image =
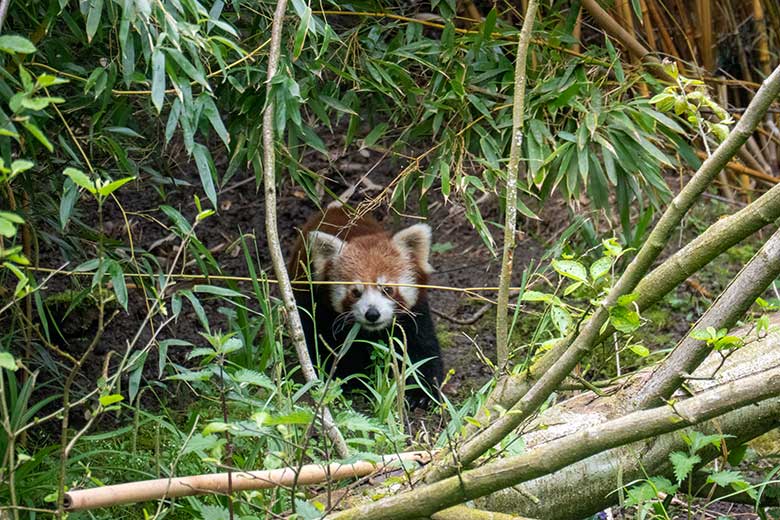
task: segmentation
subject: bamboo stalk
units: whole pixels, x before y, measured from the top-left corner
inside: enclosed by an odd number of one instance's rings
[[[275,148],[274,127],[275,106],[272,97],[272,79],[276,75],[280,57],[283,22],[288,0],[278,0],[272,24],[266,83],[266,107],[264,111],[262,127],[263,151],[263,176],[265,211],[265,227],[268,246],[286,312],[291,341],[296,351],[302,372],[307,382],[312,382],[318,379],[310,358],[300,317],[281,248],[278,232],[276,206]],[[328,438],[332,441],[339,456],[344,458],[348,456],[349,450],[341,433],[335,424],[328,408],[324,405],[318,415]]]
[[[747,141],[746,145],[748,148],[751,156],[756,162],[760,169],[766,172],[771,172],[772,169],[761,148],[753,135],[751,138]],[[767,117],[770,117],[770,114],[767,114]]]
[[[628,33],[633,36],[636,35],[636,31],[634,21],[634,17],[632,8],[629,4],[629,0],[618,0],[617,9],[618,7],[618,16],[622,21]],[[641,97],[649,97],[649,89],[647,85],[644,81],[638,81],[637,86]],[[640,65],[641,58],[631,55],[631,62],[635,65]],[[653,49],[652,45],[650,50]]]
[[[674,57],[682,58],[673,41],[666,27],[666,21],[656,7],[654,0],[647,0],[650,14],[654,20],[664,46],[664,52]]]
[[[768,41],[766,21],[763,10],[761,0],[753,0],[752,4],[753,10],[753,19],[755,26],[755,30],[757,37],[758,58],[761,69],[764,76],[768,76],[771,72],[770,55],[768,45]]]
[[[506,195],[506,210],[504,232],[504,243],[497,301],[496,333],[497,365],[501,371],[507,366],[509,354],[508,335],[508,305],[513,265],[514,252],[516,245],[516,237],[518,174],[523,137],[527,55],[538,4],[538,0],[529,0],[518,42],[514,81],[513,120],[510,154],[507,172]]]
[[[331,463],[326,465],[309,464],[298,467],[288,467],[272,470],[246,471],[166,478],[113,485],[81,490],[73,490],[65,493],[65,506],[68,511],[76,511],[108,507],[125,504],[204,494],[226,494],[228,490],[228,478],[232,475],[232,491],[244,491],[316,484],[324,482],[363,477],[378,471],[382,471],[397,467],[396,461],[412,461],[424,464],[430,460],[430,453],[421,451],[402,453],[398,455],[383,456],[380,463],[360,461],[351,464]]]
[[[698,27],[700,31],[700,43],[703,65],[706,70],[710,73],[714,71],[714,57],[713,44],[711,0],[697,0],[697,11],[699,19]]]
[[[683,4],[681,0],[674,0],[677,11],[677,17],[681,22],[683,30],[682,32],[682,36],[686,43],[690,54],[690,61],[695,62],[698,55],[698,48],[695,37],[693,40],[690,36],[695,34],[689,17],[690,9],[687,9]],[[670,14],[670,19],[674,16]]]
[[[767,76],[771,70],[770,56],[768,42],[768,32],[765,13],[763,9],[761,0],[753,0],[753,16],[757,38],[758,58],[763,75]],[[775,145],[770,141],[766,141],[764,147],[767,153],[769,164],[777,164],[777,154]],[[767,114],[768,121],[773,120],[772,115]],[[773,168],[769,167],[767,171],[771,172]]]
[[[729,24],[729,28],[736,44],[742,78],[740,79],[752,82],[753,80],[751,69],[747,61],[747,54],[742,43],[742,39],[739,34],[739,28],[734,13],[733,5],[731,0],[725,0],[725,6],[724,10],[726,18]]]
[[[640,0],[640,7],[642,15],[643,24],[647,41],[649,46],[651,50],[658,50],[653,25],[651,21],[647,0]]]
[[[606,33],[619,41],[631,55],[637,57],[656,77],[671,82],[675,81],[666,72],[657,58],[651,55],[649,50],[630,33],[606,11],[600,6],[597,0],[582,0],[582,5]]]

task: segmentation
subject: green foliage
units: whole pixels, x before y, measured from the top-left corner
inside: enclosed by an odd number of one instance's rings
[[[690,517],[696,496],[707,495],[708,491],[716,487],[727,488],[736,492],[745,492],[754,500],[757,496],[755,487],[748,483],[742,472],[734,469],[717,469],[723,465],[711,465],[702,463],[723,451],[722,443],[730,436],[719,434],[705,434],[692,430],[681,432],[682,439],[688,447],[688,451],[674,451],[668,456],[675,479],[674,483],[663,477],[653,477],[628,487],[626,505],[637,508],[638,518],[673,518],[673,508],[671,508],[671,498],[676,495],[683,485],[687,485],[686,497],[688,517]],[[697,471],[707,476],[699,489],[694,488],[694,474]],[[729,456],[727,462],[736,464],[740,461]],[[737,448],[736,451],[744,455],[744,451]]]
[[[193,0],[68,2],[43,0],[11,7],[0,45],[0,195],[6,205],[0,211],[0,290],[13,285],[8,304],[0,306],[3,331],[0,369],[10,431],[0,431],[0,459],[17,465],[0,467],[1,482],[13,471],[21,503],[36,507],[57,500],[59,447],[51,435],[62,418],[60,391],[88,343],[101,344],[104,323],[145,315],[136,332],[100,362],[93,352],[73,382],[70,434],[82,432],[65,467],[65,487],[100,485],[138,478],[211,472],[224,465],[270,468],[331,459],[330,446],[310,434],[319,404],[329,404],[351,447],[378,452],[398,452],[408,439],[403,419],[404,381],[416,368],[388,345],[371,345],[378,363],[362,379],[372,415],[361,414],[335,381],[298,384],[291,373],[281,310],[247,234],[239,238],[250,283],[211,283],[224,270],[200,233],[204,222],[219,228],[221,193],[236,177],[262,176],[260,113],[273,100],[280,183],[294,183],[317,202],[319,192],[339,192],[337,183],[306,165],[312,152],[331,162],[336,148],[371,149],[406,164],[388,187],[386,201],[398,209],[417,204],[423,214],[432,193],[459,205],[486,245],[493,249],[493,223],[480,200],[493,193],[502,202],[509,141],[515,30],[494,8],[475,32],[454,25],[455,1],[431,3],[445,23],[434,30],[413,21],[356,15],[378,9],[369,3],[311,5],[294,0],[285,27],[283,56],[266,98],[267,39],[272,4]],[[572,42],[554,6],[545,13],[535,31],[549,44],[534,46],[522,150],[524,166],[519,211],[530,220],[553,195],[571,202],[585,199],[623,227],[622,243],[635,246],[669,192],[660,172],[678,161],[668,150],[688,151],[686,128],[645,100],[631,99],[630,82],[610,43],[573,57],[561,50]],[[580,256],[557,254],[548,272],[560,275],[545,288],[523,291],[520,298],[538,317],[526,349],[526,365],[551,342],[570,334],[604,295],[626,250],[616,239],[603,241],[603,251]],[[242,495],[237,514],[251,517],[261,507],[277,517],[293,507],[302,518],[320,514],[301,497],[287,490]],[[24,267],[38,263],[39,251],[54,251],[69,263],[71,290],[42,294],[48,280]],[[224,518],[228,506],[224,497],[206,497],[160,505],[163,514],[188,518]],[[155,222],[176,245],[169,256],[132,244],[131,217]],[[630,337],[641,321],[630,300],[611,308],[612,324],[628,337],[625,347],[641,357],[648,352]],[[460,430],[487,391],[459,405],[444,401],[448,435]],[[171,192],[188,183],[176,172],[187,160],[197,172],[198,193],[187,206],[167,200]],[[161,332],[193,315],[202,335],[192,342]],[[103,219],[106,207],[118,207],[130,243],[114,238]],[[135,189],[160,196],[139,208],[127,193]],[[22,428],[31,433],[29,448],[10,449]],[[170,275],[187,272],[210,283],[176,283]],[[106,430],[93,434],[78,430],[93,419]],[[76,322],[79,338],[68,342],[64,325]],[[132,512],[153,517],[159,505],[146,504]],[[517,453],[523,444],[512,437],[502,447]],[[11,503],[10,487],[0,486],[0,503]],[[355,9],[337,17],[312,9]],[[688,96],[687,100],[698,112],[707,99]],[[88,310],[100,313],[99,326],[85,318]],[[607,80],[606,68],[614,69],[619,86]],[[40,383],[34,375],[39,368],[48,378]],[[59,412],[36,422],[50,408]]]
[[[695,330],[690,333],[690,337],[704,342],[715,351],[723,351],[735,349],[743,346],[744,340],[738,336],[728,335],[728,329],[724,328],[717,330],[713,327],[708,327],[704,330]]]
[[[660,93],[650,99],[649,103],[654,104],[660,112],[672,112],[676,115],[684,117],[692,127],[698,129],[705,134],[711,134],[719,142],[725,141],[729,131],[728,126],[734,122],[729,113],[709,97],[704,81],[688,78],[680,74],[675,63],[665,63],[665,70],[677,83],[667,87]],[[712,113],[715,117],[715,121],[708,115]]]

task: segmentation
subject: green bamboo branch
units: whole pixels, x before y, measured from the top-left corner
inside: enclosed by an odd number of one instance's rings
[[[517,197],[518,173],[523,136],[527,59],[527,55],[538,4],[538,0],[531,0],[528,5],[519,37],[514,77],[513,120],[510,154],[507,173],[506,196],[506,210],[504,230],[504,243],[497,301],[496,334],[497,362],[498,369],[502,370],[506,367],[509,355],[508,340],[508,305],[513,266],[514,252],[516,245]]]

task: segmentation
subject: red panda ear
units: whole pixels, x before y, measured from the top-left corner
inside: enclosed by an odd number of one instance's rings
[[[430,225],[420,223],[411,226],[396,233],[392,239],[394,244],[403,252],[409,255],[419,266],[424,272],[429,273],[434,271],[433,267],[429,264],[429,258],[432,236]]]
[[[335,236],[319,231],[311,231],[309,235],[310,259],[311,257],[312,274],[317,277],[322,276],[328,263],[339,255],[345,243]]]

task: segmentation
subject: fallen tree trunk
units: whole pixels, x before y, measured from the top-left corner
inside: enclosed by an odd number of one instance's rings
[[[554,520],[581,518],[600,511],[617,502],[616,490],[627,483],[650,476],[673,476],[668,454],[677,450],[685,450],[686,446],[679,432],[672,432],[647,441],[638,442],[597,454],[549,475],[498,492],[476,501],[477,506],[485,509]],[[583,395],[547,410],[535,423],[540,429],[525,436],[526,449],[531,453],[549,443],[581,430],[596,430],[624,407],[622,400],[610,397],[596,399]],[[730,356],[712,380],[688,380],[687,387],[699,391],[780,365],[780,332],[775,332],[760,340],[753,335],[746,338],[750,343]],[[727,440],[727,446],[734,447],[780,426],[780,398],[773,398],[758,404],[735,410],[694,428],[704,433],[727,433],[736,437]],[[712,377],[722,362],[720,355],[715,352],[693,374],[697,377]],[[648,372],[635,377],[620,395],[628,395],[632,389],[638,390]],[[704,461],[710,460],[720,454],[713,452],[698,452]],[[774,326],[780,325],[780,317],[775,317]]]
[[[568,411],[562,406],[546,411],[535,423],[544,428],[526,436],[527,450],[524,454],[495,461],[438,482],[338,513],[332,517],[339,520],[358,518],[363,520],[424,517],[455,504],[482,497],[489,497],[477,501],[480,508],[539,518],[577,518],[595,512],[618,500],[611,493],[629,480],[632,468],[639,468],[651,475],[665,472],[669,453],[679,447],[679,430],[695,424],[698,429],[712,429],[734,435],[740,442],[780,425],[780,334],[774,333],[762,339],[750,338],[751,343],[731,356],[714,377],[713,372],[722,362],[719,354],[704,363],[696,373],[696,377],[712,377],[712,380],[690,381],[689,387],[702,392],[693,397],[676,402],[674,407],[666,406],[613,418],[620,410],[620,404],[612,397],[587,400],[587,396],[579,397],[581,410]]]

